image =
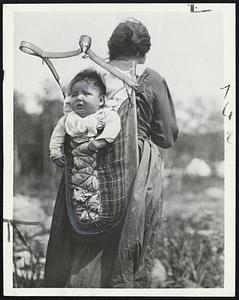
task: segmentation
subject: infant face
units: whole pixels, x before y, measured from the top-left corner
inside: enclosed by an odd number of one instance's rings
[[[76,113],[81,117],[85,117],[96,112],[103,105],[104,101],[104,99],[100,92],[99,88],[93,85],[92,83],[88,83],[84,81],[80,81],[75,83],[72,87],[71,92],[71,104],[72,110]]]

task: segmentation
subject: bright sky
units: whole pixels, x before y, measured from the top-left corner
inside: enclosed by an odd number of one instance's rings
[[[222,92],[220,88],[224,86],[223,77],[223,42],[222,17],[220,13],[211,12],[194,14],[189,12],[189,6],[184,11],[162,11],[152,8],[149,12],[149,5],[145,11],[130,8],[126,10],[115,9],[108,11],[103,9],[99,11],[92,9],[88,11],[76,10],[43,11],[27,12],[15,12],[14,19],[14,88],[26,95],[28,111],[35,111],[34,94],[41,94],[44,80],[48,78],[54,82],[53,76],[47,66],[43,65],[39,58],[24,53],[19,50],[20,41],[24,40],[32,43],[46,51],[70,51],[78,48],[79,37],[83,34],[89,34],[92,38],[92,50],[103,58],[107,58],[107,42],[113,30],[119,22],[129,17],[135,17],[145,24],[151,36],[152,47],[147,56],[146,65],[158,71],[167,81],[176,106],[181,102],[185,105],[190,105],[194,97],[201,97],[208,105],[217,103],[220,110],[223,102]],[[79,57],[61,59],[59,60],[52,60],[63,82],[67,83],[69,79],[75,75],[84,64]]]

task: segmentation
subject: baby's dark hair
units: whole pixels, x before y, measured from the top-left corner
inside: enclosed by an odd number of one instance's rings
[[[82,81],[88,84],[91,84],[98,88],[102,96],[106,94],[106,87],[101,76],[96,70],[90,69],[85,69],[74,76],[74,77],[70,82],[68,85],[67,92],[68,96],[70,96],[72,91],[72,88],[74,84],[80,81]]]

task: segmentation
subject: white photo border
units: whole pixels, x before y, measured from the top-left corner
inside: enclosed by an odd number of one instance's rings
[[[235,296],[235,203],[235,152],[236,132],[235,126],[236,122],[235,117],[236,108],[235,99],[235,89],[236,85],[235,76],[235,4],[231,3],[215,4],[205,3],[203,4],[197,4],[197,9],[202,8],[210,9],[215,12],[221,12],[223,16],[224,60],[224,86],[230,84],[230,108],[234,114],[230,122],[226,117],[224,121],[225,143],[225,195],[224,199],[225,207],[225,259],[224,288],[206,289],[199,288],[195,289],[105,289],[90,289],[44,288],[13,288],[13,280],[12,276],[13,270],[12,257],[13,253],[12,246],[12,233],[9,243],[7,224],[3,222],[3,246],[4,296],[11,296],[102,296],[155,296],[159,297],[170,296],[215,296],[219,297],[228,296]],[[3,181],[3,218],[12,220],[13,216],[13,99],[13,58],[14,14],[15,12],[56,10],[60,11],[83,10],[89,11],[94,10],[104,11],[109,10],[127,10],[132,7],[137,11],[154,10],[156,9],[167,12],[174,11],[190,13],[189,5],[185,3],[155,4],[136,3],[132,4],[97,4],[3,4],[3,68],[4,72],[3,91],[3,144],[4,158]]]

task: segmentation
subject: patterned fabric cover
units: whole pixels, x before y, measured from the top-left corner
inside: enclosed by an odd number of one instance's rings
[[[71,140],[70,136],[67,137],[66,155],[67,163],[65,171],[66,175],[66,198],[68,214],[70,221],[75,233],[84,235],[102,233],[110,230],[118,225],[122,219],[127,205],[127,195],[125,179],[125,163],[126,127],[129,108],[129,99],[123,102],[118,111],[121,121],[121,131],[114,142],[98,152],[97,155],[89,152],[87,148],[88,142],[78,145]]]

